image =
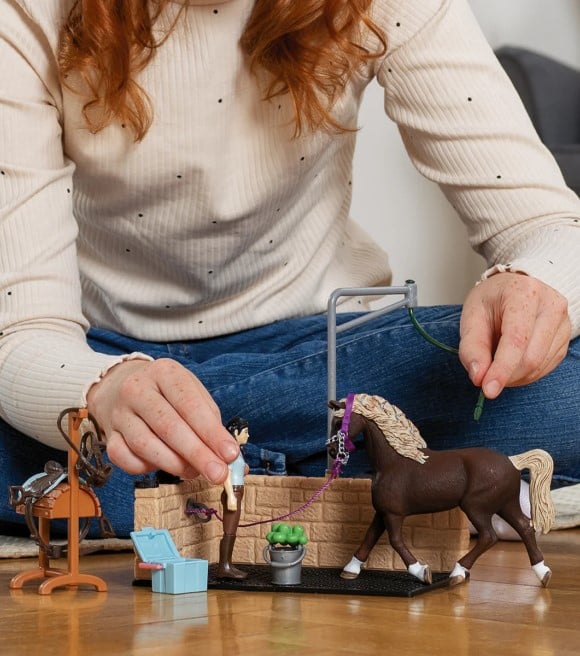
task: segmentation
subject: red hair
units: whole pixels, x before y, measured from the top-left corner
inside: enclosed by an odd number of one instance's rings
[[[365,62],[384,53],[386,49],[385,38],[369,16],[371,0],[257,0],[240,39],[252,70],[265,69],[270,75],[270,83],[264,91],[266,100],[285,93],[291,97],[295,112],[296,134],[302,133],[303,128],[345,131],[332,117],[331,110],[349,78]],[[86,88],[87,101],[83,109],[83,115],[90,130],[96,133],[116,119],[131,127],[137,140],[143,139],[152,121],[152,108],[146,93],[135,81],[135,75],[146,67],[163,41],[156,41],[152,32],[153,25],[170,0],[76,0],[61,33],[59,56],[60,73],[65,84],[70,73],[77,72]],[[369,51],[363,44],[365,30],[376,38],[376,51]]]

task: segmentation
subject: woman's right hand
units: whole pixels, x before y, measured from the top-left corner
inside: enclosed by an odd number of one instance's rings
[[[170,359],[159,359],[154,361],[134,360],[125,361],[116,365],[91,387],[87,395],[89,412],[94,416],[105,434],[108,456],[113,463],[129,473],[140,474],[160,469],[186,479],[202,476],[212,483],[223,483],[228,473],[227,463],[233,461],[239,453],[239,447],[222,424],[219,410],[209,393],[197,378],[180,364]]]

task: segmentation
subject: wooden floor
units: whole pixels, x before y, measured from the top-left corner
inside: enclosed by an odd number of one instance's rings
[[[396,654],[430,656],[494,655],[561,656],[580,653],[580,530],[557,531],[540,539],[546,560],[554,572],[549,589],[542,589],[528,564],[522,544],[501,542],[476,563],[469,583],[453,589],[440,589],[411,599],[310,594],[212,591],[187,595],[153,594],[150,589],[132,587],[132,554],[88,556],[82,559],[81,570],[102,576],[109,584],[109,592],[61,589],[48,596],[37,595],[35,586],[14,592],[7,589],[10,577],[34,564],[29,560],[0,561],[0,654],[6,656],[30,654],[76,656],[131,654],[146,655],[250,655],[295,654],[297,650],[315,656],[337,654]]]

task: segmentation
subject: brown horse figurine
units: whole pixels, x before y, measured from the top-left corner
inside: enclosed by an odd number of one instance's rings
[[[331,401],[328,406],[334,410],[332,438],[328,442],[329,455],[334,458],[340,453],[345,454],[344,441],[352,451],[352,439],[361,432],[364,437],[364,445],[373,469],[372,490],[372,503],[376,512],[363,541],[341,573],[342,578],[356,578],[374,546],[386,529],[392,546],[402,559],[410,573],[425,583],[432,583],[430,567],[417,561],[403,541],[402,528],[405,518],[410,515],[437,512],[461,507],[479,534],[475,546],[457,562],[450,576],[450,585],[457,585],[465,580],[478,557],[495,544],[498,539],[492,525],[492,515],[497,514],[516,530],[525,545],[534,571],[544,587],[548,584],[551,574],[537,545],[535,531],[548,532],[554,520],[554,509],[550,494],[550,484],[553,468],[552,456],[539,449],[509,457],[487,448],[467,448],[443,451],[430,450],[416,428],[397,407],[377,396],[358,394],[340,402]],[[530,498],[532,509],[532,520],[522,512],[519,501],[521,469],[530,469]]]

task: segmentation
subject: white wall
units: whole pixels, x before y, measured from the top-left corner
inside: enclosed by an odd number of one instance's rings
[[[494,47],[504,45],[517,45],[533,49],[575,66],[580,65],[580,3],[576,0],[468,0],[490,42]]]
[[[376,83],[367,90],[359,119],[361,127],[355,159],[352,215],[389,253],[395,285],[413,277],[418,283],[420,304],[459,303],[485,266],[483,260],[469,249],[464,228],[436,185],[422,178],[412,166],[401,144],[397,129],[384,114],[382,91]],[[534,49],[580,68],[580,2],[576,0],[470,0],[470,4],[492,46],[518,45]]]

